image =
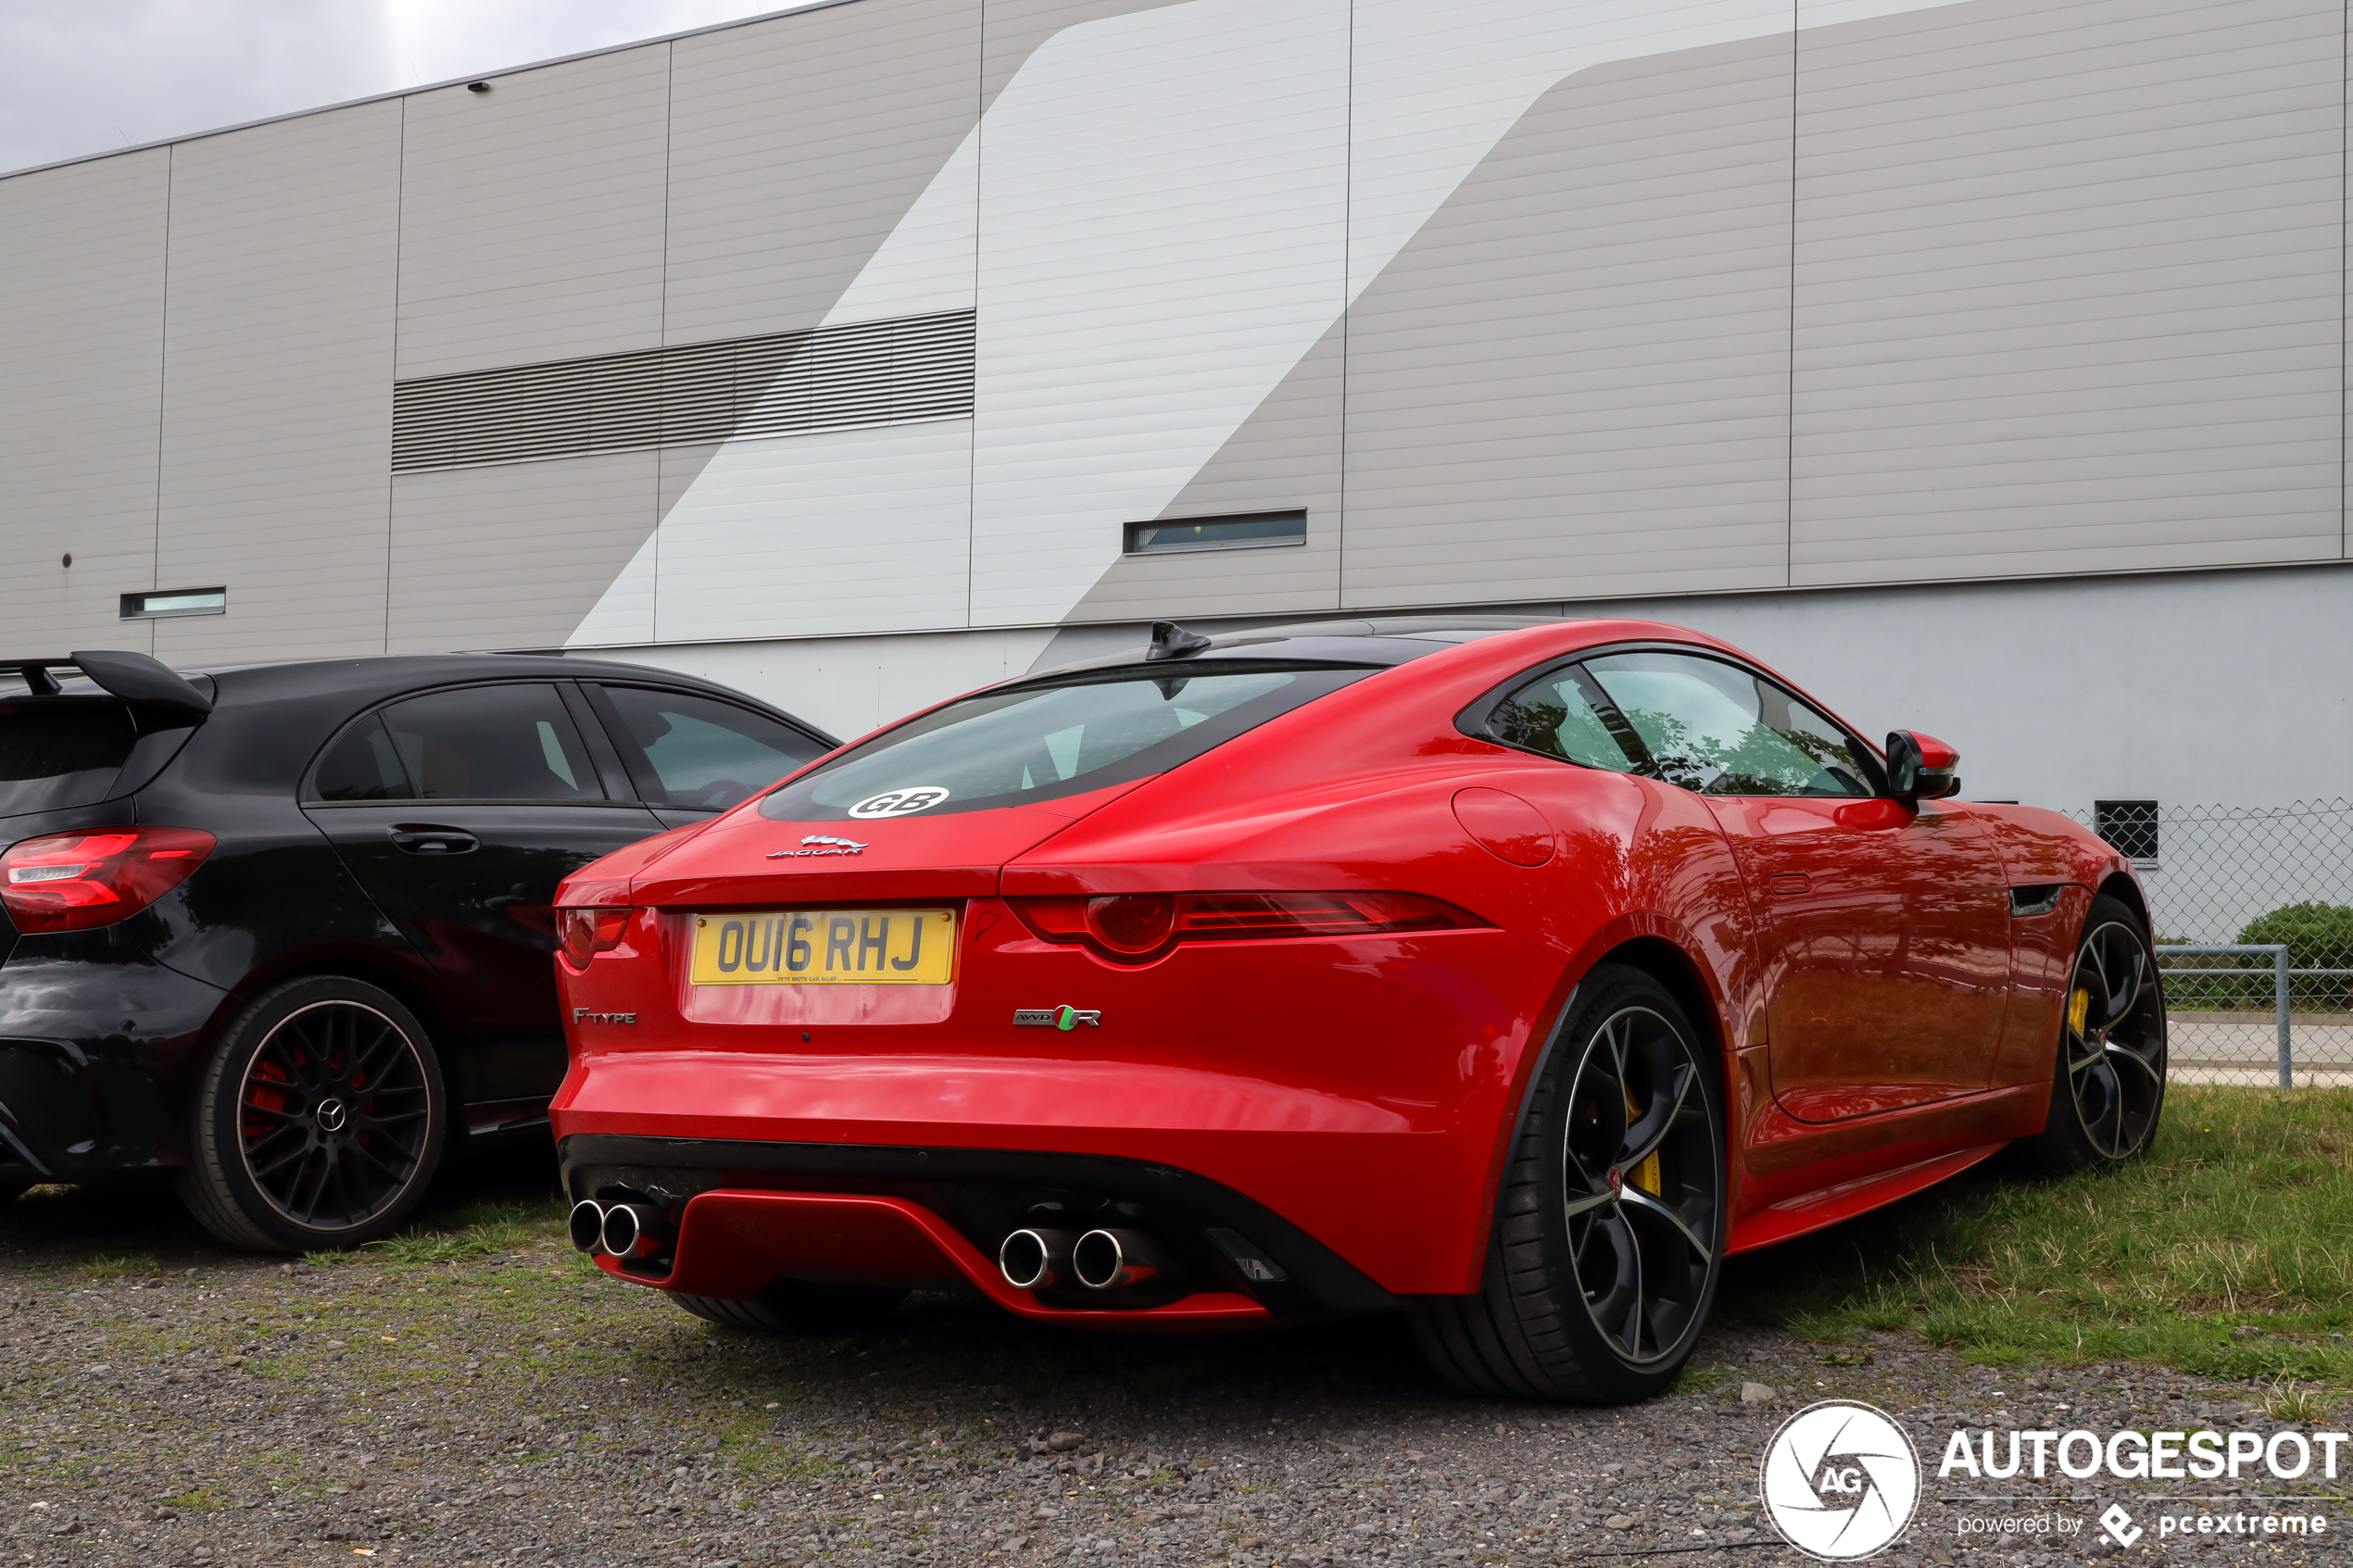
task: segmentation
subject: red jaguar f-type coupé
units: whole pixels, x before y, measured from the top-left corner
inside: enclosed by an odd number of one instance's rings
[[[1459,620],[1323,623],[1208,638],[1163,623],[1148,650],[984,688],[849,745],[716,820],[625,848],[573,874],[559,896],[571,1067],[553,1111],[578,1246],[707,1319],[755,1328],[832,1327],[886,1311],[911,1287],[967,1287],[1035,1320],[1133,1330],[1203,1330],[1403,1309],[1438,1368],[1464,1386],[1524,1397],[1617,1402],[1656,1391],[1692,1352],[1728,1254],[1773,1244],[1912,1193],[2011,1145],[2053,1169],[2129,1160],[2151,1139],[2167,1080],[2165,1025],[2142,893],[2126,860],[2070,821],[2041,809],[1957,802],[1952,749],[1905,731],[1879,749],[1757,661],[1702,633],[1630,620],[1531,623]]]

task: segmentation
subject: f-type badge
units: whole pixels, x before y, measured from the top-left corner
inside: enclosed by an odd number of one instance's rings
[[[1067,1032],[1082,1022],[1090,1026],[1101,1026],[1101,1010],[1076,1009],[1065,1005],[1058,1008],[1016,1010],[1013,1022],[1017,1026],[1053,1027]]]

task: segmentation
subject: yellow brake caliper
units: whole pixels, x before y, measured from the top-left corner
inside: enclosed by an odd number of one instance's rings
[[[2088,989],[2080,987],[2074,990],[2070,997],[2068,1017],[2070,1029],[2079,1038],[2083,1036],[2091,998]]]
[[[1661,1159],[1658,1150],[1655,1149],[1625,1175],[1627,1182],[1652,1197],[1659,1197],[1661,1190]],[[1629,1128],[1638,1118],[1638,1110],[1633,1101],[1629,1091],[1625,1091],[1628,1122]]]

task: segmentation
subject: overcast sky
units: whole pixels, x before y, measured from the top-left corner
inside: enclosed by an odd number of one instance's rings
[[[790,0],[0,0],[0,171],[124,146],[789,7]]]

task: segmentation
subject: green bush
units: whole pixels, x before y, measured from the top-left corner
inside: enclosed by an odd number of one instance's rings
[[[2239,944],[2287,945],[2292,968],[2353,968],[2353,907],[2302,901],[2267,912],[2247,924],[2235,938]],[[2353,993],[2353,976],[2299,976],[2293,982],[2296,1002],[2301,1007],[2342,1007]]]

